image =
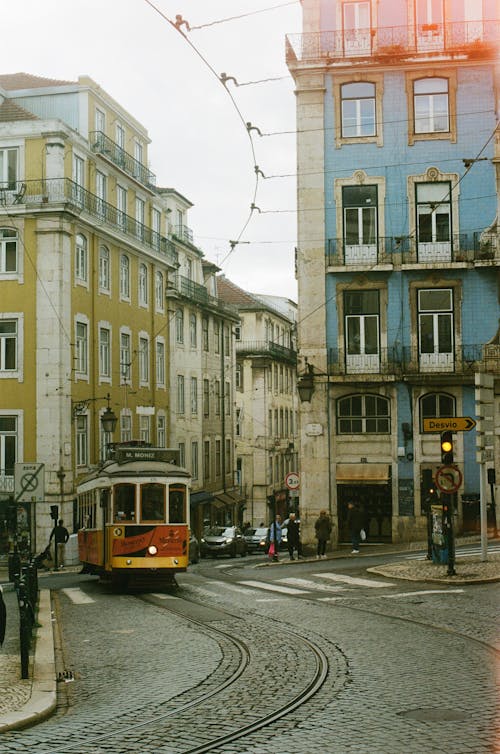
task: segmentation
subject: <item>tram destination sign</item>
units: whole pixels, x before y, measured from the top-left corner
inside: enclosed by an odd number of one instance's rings
[[[423,432],[442,432],[447,430],[452,432],[469,431],[473,429],[476,425],[476,421],[470,417],[441,417],[437,418],[431,418],[423,419]]]
[[[178,449],[157,448],[140,446],[135,447],[129,446],[119,446],[116,450],[116,459],[119,464],[136,461],[158,461],[168,463],[175,465],[179,465],[180,458],[180,454]]]

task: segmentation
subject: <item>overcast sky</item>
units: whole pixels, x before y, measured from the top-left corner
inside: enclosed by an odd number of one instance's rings
[[[193,203],[189,220],[197,244],[209,259],[221,265],[228,278],[249,291],[297,298],[294,274],[294,249],[296,241],[295,124],[295,96],[284,58],[285,34],[300,32],[300,3],[283,0],[150,0],[172,22],[179,13],[195,30],[181,26],[187,40],[144,0],[2,0],[2,73],[24,72],[60,79],[76,80],[79,75],[89,75],[146,127],[151,138],[150,167],[157,176],[157,185],[175,188]],[[235,77],[239,85],[226,83],[237,107],[196,50],[217,73]],[[291,134],[263,136],[252,130],[255,159],[245,123],[249,122],[265,134],[287,131]],[[230,241],[238,239],[250,217],[239,243],[231,253]],[[256,188],[255,163],[263,173]],[[247,84],[265,79],[279,79],[256,84]],[[214,23],[235,16],[243,17]]]

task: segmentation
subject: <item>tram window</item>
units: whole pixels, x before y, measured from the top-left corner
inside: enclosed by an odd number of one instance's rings
[[[115,522],[126,521],[135,521],[135,485],[131,484],[121,484],[114,487],[114,501],[113,514]]]
[[[162,484],[150,483],[141,486],[141,521],[165,521],[165,488]]]
[[[186,521],[185,502],[186,496],[185,487],[176,487],[174,488],[170,488],[169,493],[169,523],[181,523]]]

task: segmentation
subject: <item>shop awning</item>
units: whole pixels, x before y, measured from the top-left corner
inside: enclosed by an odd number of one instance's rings
[[[337,464],[336,471],[336,475],[337,483],[344,484],[386,484],[390,478],[390,469],[389,464],[365,463]]]
[[[231,493],[221,493],[216,495],[215,498],[222,503],[227,506],[231,506],[235,505],[238,501]]]
[[[214,497],[211,493],[204,491],[198,491],[200,492],[191,493],[190,498],[190,502],[191,506],[195,506],[199,505],[213,501]]]

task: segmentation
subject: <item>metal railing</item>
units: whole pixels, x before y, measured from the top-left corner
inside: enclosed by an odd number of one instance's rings
[[[23,193],[22,205],[40,204],[41,206],[65,203],[78,212],[86,211],[95,220],[123,233],[163,256],[170,265],[177,266],[178,258],[173,242],[115,207],[68,178],[53,178],[55,179],[32,180],[22,183]],[[9,192],[5,197],[4,205],[17,203],[14,198],[15,192]],[[0,213],[2,204],[0,201]]]
[[[490,260],[496,263],[500,262],[500,242],[498,233],[489,231],[468,233],[455,233],[448,242],[417,242],[415,238],[406,236],[378,237],[374,243],[351,244],[342,238],[328,238],[326,244],[327,266],[343,266],[389,264],[396,265],[418,263],[469,262]]]
[[[154,188],[156,185],[156,175],[101,131],[94,131],[89,133],[89,140],[92,150],[96,153],[104,156],[129,175],[137,180],[145,186]]]
[[[14,493],[14,474],[10,475],[4,471],[0,471],[0,493]]]
[[[444,24],[410,24],[403,26],[351,29],[347,30],[324,31],[287,35],[286,40],[286,57],[288,65],[298,61],[335,63],[356,58],[370,58],[384,62],[398,62],[403,57],[442,54],[465,55],[471,58],[487,57],[495,54],[500,36],[500,21],[496,20],[448,22]]]
[[[236,353],[241,355],[246,354],[268,355],[274,358],[284,359],[292,363],[296,363],[297,359],[297,354],[295,350],[277,343],[271,341],[259,340],[241,340],[235,342]]]
[[[452,374],[466,378],[471,377],[477,372],[500,374],[500,345],[492,344],[457,345],[451,353],[422,354],[416,348],[407,346],[395,346],[384,349],[379,349],[377,353],[369,354],[348,354],[345,348],[329,348],[328,353],[328,374],[334,376],[363,375],[369,378],[370,375],[392,375],[396,380],[411,375],[431,375]]]
[[[173,233],[179,240],[192,244],[193,244],[193,231],[187,225],[182,224],[174,226]]]
[[[209,294],[205,286],[179,274],[170,275],[170,289],[198,304],[214,308],[224,312],[233,317],[238,317],[238,310],[234,305],[228,304],[220,299]]]

